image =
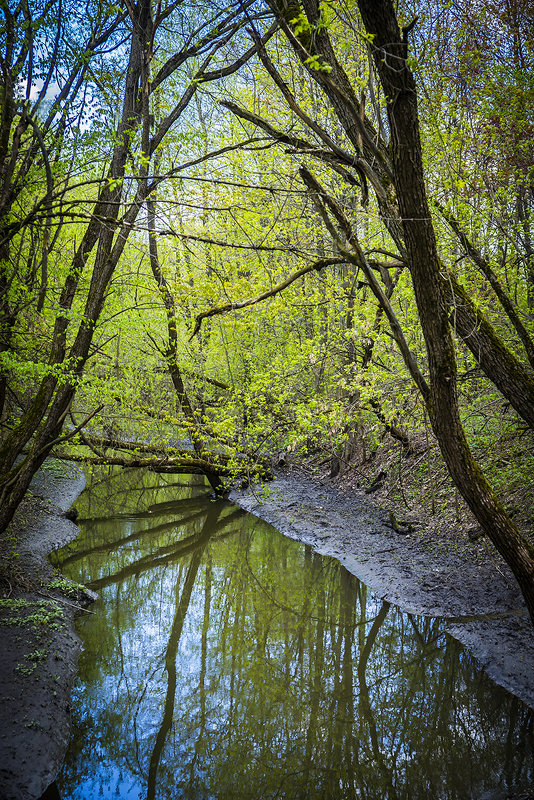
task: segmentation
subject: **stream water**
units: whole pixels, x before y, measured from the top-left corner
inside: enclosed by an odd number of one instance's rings
[[[228,503],[211,501],[204,486],[191,479],[132,471],[96,475],[78,502],[82,535],[51,559],[65,574],[96,589],[100,599],[80,618],[79,631],[85,645],[73,698],[73,738],[59,783],[61,797],[82,800],[98,798],[217,800],[330,800],[362,798],[369,800],[460,800],[504,797],[534,787],[534,713],[483,675],[472,657],[445,632],[441,621],[407,615],[384,603],[333,559],[324,558]]]

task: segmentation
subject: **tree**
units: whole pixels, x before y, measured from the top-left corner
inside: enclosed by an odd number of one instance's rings
[[[80,141],[79,130],[87,113],[88,102],[84,90],[89,69],[105,47],[112,49],[118,45],[125,12],[119,14],[113,6],[91,4],[87,10],[91,22],[89,35],[82,40],[78,31],[79,17],[76,4],[50,3],[20,3],[13,12],[7,3],[2,4],[3,49],[1,54],[2,84],[0,103],[2,124],[0,146],[0,354],[3,358],[0,375],[0,416],[4,413],[8,372],[5,356],[12,348],[18,317],[30,302],[39,314],[43,309],[48,288],[48,264],[51,251],[57,243],[63,224],[72,218],[71,210],[61,208],[68,190],[68,179],[64,169]],[[55,69],[63,74],[61,87],[55,84]]]
[[[427,196],[418,119],[416,87],[409,61],[408,38],[416,20],[400,29],[391,2],[358,2],[366,32],[367,41],[384,94],[388,116],[387,127],[375,102],[375,124],[368,115],[363,95],[359,97],[346,71],[338,60],[329,30],[328,14],[333,10],[329,3],[272,0],[269,4],[294,53],[323,92],[344,133],[351,149],[341,145],[300,106],[263,47],[258,54],[297,119],[307,127],[312,139],[281,131],[269,121],[233,103],[226,104],[234,114],[264,130],[273,138],[305,156],[330,164],[349,186],[360,184],[364,206],[367,201],[367,185],[372,187],[383,222],[411,276],[420,324],[426,346],[428,379],[412,351],[378,274],[368,261],[346,213],[307,168],[300,169],[302,177],[339,253],[362,271],[388,321],[409,372],[423,397],[435,434],[452,479],[487,534],[515,574],[534,622],[534,551],[510,519],[472,455],[461,422],[458,403],[456,358],[451,331],[451,320],[463,343],[470,349],[478,364],[531,428],[534,424],[534,382],[529,371],[507,346],[470,295],[440,257]],[[531,341],[525,328],[527,346]]]
[[[8,428],[0,449],[0,531],[5,529],[25,493],[34,474],[55,445],[71,437],[83,427],[84,421],[63,436],[61,432],[92,350],[93,339],[115,270],[145,202],[162,182],[186,167],[174,166],[164,175],[150,173],[149,166],[173,126],[180,120],[201,83],[216,80],[237,70],[255,51],[255,44],[247,48],[241,40],[238,57],[216,63],[249,17],[251,3],[217,7],[216,3],[196,4],[194,13],[176,1],[163,8],[146,0],[126,4],[119,14],[113,6],[96,5],[92,30],[88,42],[71,46],[76,55],[43,123],[39,106],[50,86],[62,47],[66,44],[62,0],[48,4],[34,21],[24,2],[13,15],[6,3],[2,6],[7,34],[3,59],[4,85],[1,114],[5,122],[2,136],[4,180],[1,214],[2,345],[5,382],[18,314],[24,304],[17,295],[13,304],[13,286],[20,273],[16,251],[31,225],[50,218],[54,233],[43,233],[43,246],[47,252],[68,215],[74,216],[81,228],[80,240],[74,242],[74,256],[66,268],[48,350],[17,421]],[[59,134],[74,147],[68,112],[79,92],[87,94],[103,87],[95,63],[97,55],[107,67],[106,54],[117,50],[123,84],[120,116],[103,149],[109,157],[99,163],[102,178],[93,179],[95,202],[72,201],[68,212],[63,203],[77,188],[76,176],[67,170],[64,184],[55,185],[49,160],[55,155]],[[44,21],[51,19],[56,31],[41,95],[35,103],[31,103],[35,36],[50,33]],[[27,184],[27,166],[35,160],[43,166],[45,188],[26,212],[15,202]],[[154,117],[155,98],[178,75],[183,82],[180,91],[161,118]],[[163,40],[163,33],[174,25],[182,45]],[[26,83],[26,100],[18,102],[20,80]],[[158,43],[167,56],[154,58]],[[72,20],[73,37],[79,29],[76,18]],[[23,16],[22,37],[16,23]]]
[[[449,322],[448,294],[443,291],[442,268],[426,192],[419,127],[415,81],[408,64],[407,28],[402,34],[390,0],[377,3],[359,0],[359,8],[367,31],[372,37],[372,51],[386,98],[391,134],[391,150],[396,192],[403,224],[406,247],[418,311],[428,353],[429,391],[425,399],[434,432],[453,480],[490,539],[511,568],[519,584],[534,624],[534,549],[521,535],[488,483],[472,455],[465,436],[458,409],[456,360]]]
[[[360,98],[337,57],[322,14],[329,5],[320,3],[272,2],[270,6],[296,55],[323,92],[347,139],[352,152],[338,145],[324,128],[316,124],[292,97],[287,100],[294,113],[309,128],[313,138],[307,140],[281,131],[264,119],[232,103],[227,105],[233,113],[265,130],[276,140],[304,154],[311,155],[335,169],[349,186],[361,184],[366,198],[369,184],[374,192],[383,223],[402,257],[405,253],[404,236],[394,189],[388,142],[382,134],[379,123],[374,125],[367,111],[364,97]],[[529,372],[500,337],[495,328],[450,269],[443,281],[442,289],[454,313],[454,326],[457,334],[469,349],[484,372],[530,427],[534,427],[534,380]],[[288,99],[291,94],[279,75],[275,80]],[[277,72],[271,61],[269,67],[272,75]],[[270,61],[264,50],[263,63]]]

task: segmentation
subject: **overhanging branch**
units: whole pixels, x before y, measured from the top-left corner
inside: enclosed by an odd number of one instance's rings
[[[345,263],[347,258],[325,258],[303,267],[267,291],[255,297],[236,303],[229,303],[216,307],[210,309],[197,315],[193,331],[189,339],[190,342],[199,331],[204,319],[229,312],[234,310],[238,310],[252,306],[278,294],[307,273],[314,271],[319,271],[330,265]]]

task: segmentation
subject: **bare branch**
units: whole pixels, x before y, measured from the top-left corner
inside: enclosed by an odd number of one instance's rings
[[[81,431],[86,424],[104,408],[104,404],[101,404],[92,412],[78,425],[71,431],[64,435],[51,442],[49,446],[52,447],[65,442],[72,438]]]
[[[282,247],[250,244],[251,245],[233,243],[212,239],[208,237],[202,237],[190,234],[183,233],[179,233],[171,229],[158,231],[159,236],[173,236],[181,239],[184,241],[195,241],[206,244],[211,244],[222,247],[241,250],[249,250],[267,252],[278,252],[298,254],[302,254],[302,252],[296,248],[286,246]]]
[[[190,342],[200,330],[203,320],[210,317],[223,314],[235,310],[246,308],[259,303],[278,294],[306,274],[313,271],[319,271],[328,266],[335,264],[345,263],[346,258],[325,258],[303,267],[275,286],[271,289],[253,298],[243,301],[235,303],[230,303],[210,309],[197,315],[193,331],[189,339]]]
[[[219,69],[199,74],[197,80],[203,83],[228,76],[234,73],[250,60],[251,57],[256,54],[258,46],[256,42],[253,47],[249,48],[242,56],[231,64]],[[274,22],[262,37],[258,37],[259,41],[263,45],[271,38],[278,29],[278,24]]]
[[[500,281],[487,260],[471,241],[455,216],[436,200],[431,199],[431,203],[437,208],[442,216],[461,243],[470,259],[480,270],[489,283],[521,340],[530,363],[534,368],[534,343],[522,321],[517,310],[504,290]]]
[[[351,168],[356,169],[360,176],[360,186],[362,173],[370,181],[379,199],[386,199],[386,193],[378,176],[366,159],[353,155],[336,145],[335,149],[327,150],[321,149],[315,144],[307,140],[284,132],[277,129],[264,119],[253,113],[240,107],[232,101],[227,100],[220,104],[229,109],[234,115],[255,125],[266,132],[273,140],[290,146],[296,149],[299,154],[311,156],[329,164],[332,168],[339,172],[336,168],[336,162],[340,162]],[[354,185],[355,179],[346,172],[340,173]]]

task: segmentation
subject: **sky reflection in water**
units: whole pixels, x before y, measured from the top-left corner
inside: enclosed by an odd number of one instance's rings
[[[533,713],[482,675],[470,655],[444,633],[442,622],[403,614],[383,603],[341,565],[285,538],[268,525],[226,503],[212,502],[201,484],[133,471],[98,476],[79,501],[82,535],[53,559],[65,574],[98,590],[100,599],[78,625],[85,646],[73,699],[73,739],[59,784],[62,797],[78,800],[93,798],[232,800],[363,798],[370,800],[476,799],[534,785]]]

